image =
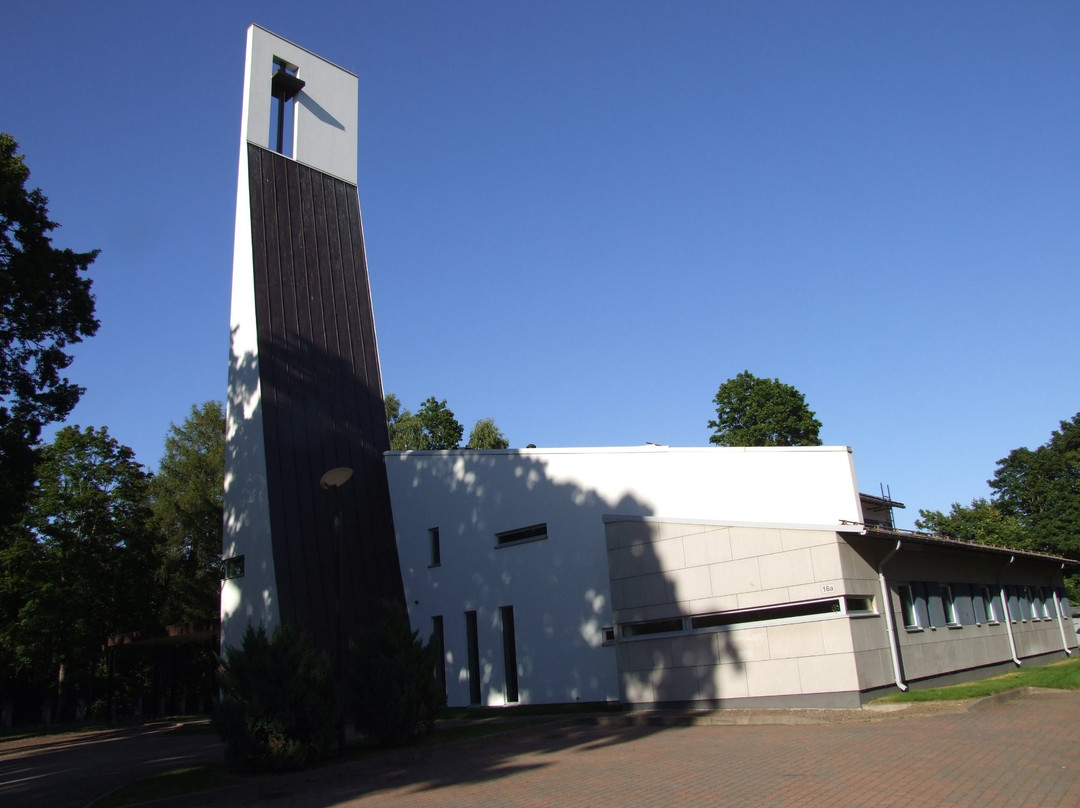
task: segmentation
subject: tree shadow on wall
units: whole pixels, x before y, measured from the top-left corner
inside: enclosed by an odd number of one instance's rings
[[[231,352],[229,403],[231,437],[227,445],[230,494],[226,501],[227,537],[257,528],[260,518],[275,523],[275,538],[247,550],[248,575],[272,559],[281,618],[308,631],[320,646],[336,650],[334,600],[339,575],[345,575],[347,624],[363,626],[388,592],[400,592],[403,579],[414,627],[428,635],[431,615],[446,616],[447,688],[469,688],[464,611],[477,610],[480,670],[486,695],[505,686],[500,606],[513,606],[516,625],[518,681],[522,702],[600,701],[633,691],[660,703],[719,702],[723,697],[715,677],[704,675],[722,663],[742,664],[726,632],[710,633],[689,651],[682,645],[694,635],[604,639],[623,594],[612,591],[604,517],[619,516],[643,525],[645,517],[659,517],[643,497],[631,491],[611,496],[566,479],[542,456],[511,452],[413,452],[407,472],[409,495],[440,502],[441,565],[429,568],[428,507],[413,509],[399,502],[397,534],[390,518],[372,521],[371,507],[389,499],[385,463],[400,464],[406,459],[394,453],[384,462],[386,425],[382,396],[352,364],[308,339],[260,341],[259,354]],[[540,764],[514,762],[517,755],[581,747],[581,751],[631,741],[662,728],[614,726],[567,728],[483,744],[468,771],[426,749],[403,754],[435,759],[434,766],[394,773],[394,783],[430,789],[461,782],[485,782]],[[635,544],[640,570],[651,570],[662,596],[653,604],[675,620],[689,617],[678,610],[678,583],[667,576],[650,540]],[[329,496],[318,485],[322,473],[339,465],[359,470],[342,491],[344,562],[338,565]],[[548,524],[547,540],[497,547],[495,533],[540,523]],[[378,778],[346,782],[327,803],[380,790]],[[264,622],[272,606],[260,592],[244,592],[256,601],[247,618]],[[620,674],[620,663],[633,646],[651,650]],[[693,680],[693,699],[686,699],[688,677]]]
[[[520,700],[536,702],[602,701],[617,698],[624,702],[711,705],[721,701],[719,663],[742,667],[742,660],[727,631],[686,634],[683,585],[678,573],[684,565],[680,537],[661,535],[663,527],[644,493],[621,489],[616,495],[585,487],[573,479],[572,470],[594,463],[609,463],[618,455],[557,452],[504,451],[391,453],[387,461],[395,495],[395,512],[407,599],[415,621],[426,633],[431,617],[443,616],[448,667],[446,674],[450,704],[468,704],[468,682],[477,671],[482,678],[483,703],[499,703],[507,681],[499,607],[513,606]],[[477,611],[479,671],[469,670],[464,612]],[[497,535],[536,524],[546,526],[545,539],[500,545]],[[657,634],[632,636],[615,622],[660,620],[675,624]],[[423,519],[438,518],[441,563],[432,567],[428,553],[429,526]],[[705,534],[686,528],[700,542]],[[615,638],[605,640],[605,630],[614,629]],[[662,544],[666,557],[656,554]]]
[[[338,651],[336,604],[338,589],[342,588],[346,630],[375,621],[384,600],[403,600],[383,455],[389,445],[381,391],[357,369],[351,355],[335,355],[314,340],[293,334],[288,337],[262,336],[258,353],[230,351],[229,436],[226,447],[226,558],[242,546],[247,552],[245,575],[268,585],[266,591],[245,590],[244,617],[253,624],[269,622],[275,607],[282,621],[300,627],[335,657]],[[339,501],[319,484],[324,472],[341,466],[352,470],[352,477],[341,486]],[[339,548],[333,525],[340,507],[342,544]]]

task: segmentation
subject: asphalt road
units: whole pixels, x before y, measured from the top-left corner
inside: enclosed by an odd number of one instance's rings
[[[192,728],[163,723],[131,728],[116,728],[57,734],[0,743],[0,805],[4,808],[83,808],[125,783],[180,766],[223,759],[223,746],[213,732],[191,732]]]

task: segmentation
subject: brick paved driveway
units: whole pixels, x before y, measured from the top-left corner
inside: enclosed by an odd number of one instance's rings
[[[1080,744],[1080,693],[1044,691],[975,711],[941,713],[813,725],[696,726],[654,727],[618,723],[546,725],[473,741],[399,753],[351,765],[260,781],[251,786],[157,804],[171,808],[200,805],[329,806],[682,806],[826,806],[834,808],[849,806],[977,806],[983,808],[1030,806],[1072,808],[1080,807]]]

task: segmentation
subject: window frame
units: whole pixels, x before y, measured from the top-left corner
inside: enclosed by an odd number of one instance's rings
[[[916,606],[915,595],[912,584],[906,583],[897,586],[897,591],[900,601],[900,607],[901,617],[905,629],[909,631],[921,631],[925,627],[920,624],[919,614]]]
[[[548,526],[546,522],[531,525],[495,533],[496,542],[495,549],[548,540],[549,536]]]
[[[941,598],[945,621],[945,626],[949,628],[961,628],[961,624],[954,594],[952,584],[948,583],[938,582],[938,589]]]
[[[1001,622],[1001,616],[1002,607],[1000,604],[1000,594],[995,592],[986,584],[981,584],[981,589],[985,600],[987,625],[999,625]]]
[[[441,547],[439,526],[428,528],[429,544],[429,568],[441,567]]]
[[[245,577],[245,554],[241,554],[222,560],[221,571],[223,580],[228,580]]]

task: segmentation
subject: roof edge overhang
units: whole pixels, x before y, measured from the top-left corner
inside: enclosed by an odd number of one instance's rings
[[[847,523],[842,532],[859,534],[874,539],[898,540],[939,547],[968,551],[976,551],[999,555],[1007,555],[1045,562],[1053,562],[1072,567],[1080,567],[1080,561],[1035,551],[990,545],[943,536],[935,534],[886,528],[875,526],[863,526]]]

